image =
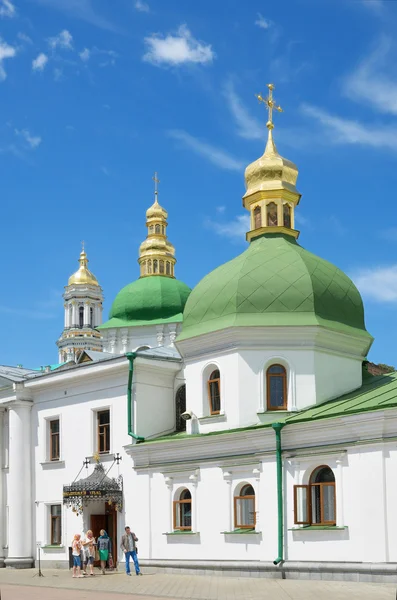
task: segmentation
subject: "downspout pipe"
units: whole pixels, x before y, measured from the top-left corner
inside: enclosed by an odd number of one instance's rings
[[[137,355],[135,352],[129,352],[125,354],[129,362],[129,372],[128,376],[127,397],[127,416],[128,435],[131,436],[136,443],[144,442],[145,438],[139,436],[134,433],[134,416],[132,408],[132,388],[134,365],[134,361]]]
[[[273,562],[274,566],[284,561],[283,534],[284,527],[283,508],[283,494],[282,471],[282,456],[281,435],[281,431],[285,424],[283,423],[277,422],[272,424],[272,428],[274,429],[276,437],[276,456],[277,478],[277,496],[278,518],[278,556]]]

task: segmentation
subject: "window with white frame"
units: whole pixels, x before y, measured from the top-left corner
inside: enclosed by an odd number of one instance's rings
[[[49,538],[50,545],[62,545],[62,505],[60,504],[49,505],[49,521],[50,519],[49,528],[50,533]]]
[[[239,495],[234,496],[234,529],[254,529],[256,524],[255,494],[253,487],[249,484],[244,484],[240,490]]]
[[[336,525],[336,496],[335,477],[331,468],[326,465],[322,465],[313,470],[308,485],[294,485],[294,523],[300,525]]]

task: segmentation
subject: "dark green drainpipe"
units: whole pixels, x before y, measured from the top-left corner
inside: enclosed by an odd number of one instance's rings
[[[133,432],[134,426],[133,420],[132,403],[132,389],[133,373],[133,369],[134,361],[137,355],[135,352],[130,352],[125,354],[129,362],[129,370],[127,392],[127,400],[128,430],[128,435],[132,437],[137,443],[145,441],[145,438],[138,436]]]
[[[277,477],[277,494],[278,516],[278,557],[272,562],[277,565],[284,560],[283,555],[283,500],[282,477],[282,458],[281,435],[281,430],[285,424],[277,422],[272,424],[274,430],[276,435],[276,455]]]

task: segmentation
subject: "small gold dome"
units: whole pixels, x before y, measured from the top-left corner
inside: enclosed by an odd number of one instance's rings
[[[80,285],[84,284],[87,285],[100,286],[95,276],[89,271],[87,267],[88,261],[87,255],[83,247],[79,260],[80,266],[78,270],[69,278],[68,282],[68,286],[75,285]]]
[[[299,194],[296,188],[296,183],[298,175],[298,168],[294,163],[280,156],[275,145],[272,134],[272,128],[269,128],[268,139],[264,154],[258,159],[249,165],[245,170],[246,192],[244,197],[249,196],[258,191],[284,189]]]
[[[166,210],[160,206],[157,200],[157,194],[156,197],[154,204],[146,211],[146,218],[149,219],[157,218],[166,220],[168,216],[168,214]]]

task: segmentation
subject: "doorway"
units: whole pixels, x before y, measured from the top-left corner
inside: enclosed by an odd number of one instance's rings
[[[90,520],[90,528],[93,532],[93,534],[96,539],[99,537],[101,528],[105,530],[111,540],[113,561],[116,566],[118,556],[117,536],[117,512],[112,504],[110,507],[107,503],[104,506],[104,512],[100,514],[91,515]],[[95,567],[100,565],[99,561],[95,561]]]

